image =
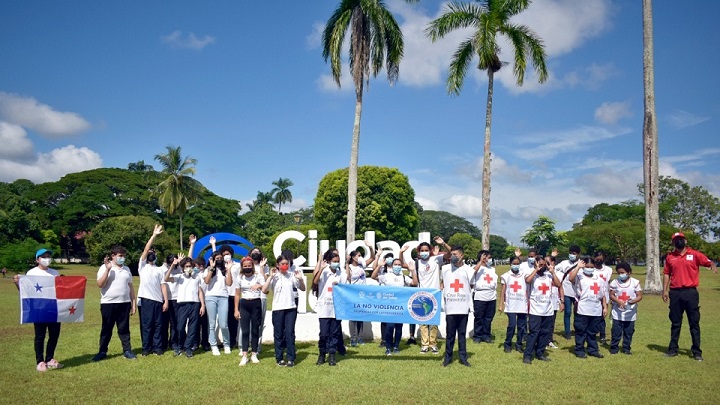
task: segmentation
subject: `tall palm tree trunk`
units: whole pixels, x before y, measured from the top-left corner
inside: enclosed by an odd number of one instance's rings
[[[490,146],[491,134],[492,106],[493,88],[494,72],[490,68],[488,71],[488,89],[486,111],[483,165],[482,174],[482,245],[484,250],[489,250],[490,218],[490,204],[491,182],[491,157]]]
[[[652,293],[661,293],[662,287],[660,268],[659,237],[659,214],[658,191],[659,187],[658,166],[658,141],[657,126],[655,114],[653,42],[652,9],[651,0],[643,0],[643,45],[644,97],[643,150],[643,166],[646,215],[646,257],[647,271],[645,287],[645,292]]]
[[[180,250],[182,251],[184,250],[183,241],[183,214],[179,215],[180,233]]]
[[[352,143],[351,148],[351,155],[348,178],[348,200],[347,223],[346,241],[348,244],[355,240],[356,209],[357,193],[357,181],[358,163],[360,128],[362,108],[362,90],[356,93],[356,101],[355,114]]]

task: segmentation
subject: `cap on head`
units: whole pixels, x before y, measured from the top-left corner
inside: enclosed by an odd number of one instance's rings
[[[51,255],[52,255],[52,251],[49,250],[44,248],[40,248],[36,253],[35,257],[36,259],[43,255],[47,253]]]
[[[685,239],[685,235],[681,232],[677,232],[673,234],[671,240],[673,240],[673,241],[677,238],[681,238]]]

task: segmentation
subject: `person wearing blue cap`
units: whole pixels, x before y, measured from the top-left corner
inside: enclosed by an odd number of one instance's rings
[[[55,351],[59,338],[61,326],[60,322],[35,322],[34,325],[35,334],[34,345],[36,357],[36,370],[43,373],[49,369],[58,369],[64,367],[54,357]],[[49,267],[52,261],[52,251],[42,248],[35,253],[35,259],[37,266],[29,270],[25,275],[34,276],[42,276],[55,277],[59,275],[57,271]],[[19,290],[19,276],[16,275],[13,279]],[[44,347],[46,333],[48,337],[47,346]]]

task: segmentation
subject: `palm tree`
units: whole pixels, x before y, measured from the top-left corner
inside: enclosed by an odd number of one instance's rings
[[[178,215],[180,222],[180,247],[183,251],[183,216],[186,212],[197,200],[204,188],[200,182],[191,177],[196,173],[195,163],[197,163],[196,159],[189,157],[182,158],[181,147],[166,146],[167,153],[155,155],[154,159],[160,162],[163,168],[159,175],[162,180],[155,189],[155,193],[158,197],[158,202],[161,208],[165,210],[169,215]]]
[[[272,202],[273,200],[273,196],[272,192],[266,192],[258,191],[256,198],[252,203],[245,203],[251,212],[258,208],[262,206],[267,205],[273,208]]]
[[[645,292],[658,293],[662,292],[662,287],[659,256],[659,202],[658,142],[657,125],[655,115],[654,74],[652,8],[651,0],[643,0],[643,60],[644,82],[644,113],[643,136],[643,160],[645,209],[646,217],[645,221],[646,229],[646,258],[647,272],[645,288]]]
[[[398,78],[400,61],[403,55],[404,43],[400,27],[382,0],[342,0],[326,24],[322,40],[324,61],[330,60],[333,77],[339,88],[341,75],[341,53],[346,33],[350,32],[349,64],[355,88],[356,102],[348,181],[348,201],[346,243],[354,242],[355,232],[357,189],[357,174],[361,115],[364,85],[369,85],[370,74],[375,77],[385,66],[390,84],[394,83]],[[404,0],[408,3],[413,3],[419,0]]]
[[[272,185],[276,186],[269,192],[273,195],[273,201],[278,204],[278,212],[280,211],[283,203],[287,203],[292,202],[293,198],[291,191],[288,189],[295,184],[290,179],[284,178],[280,178],[276,181],[272,181]]]
[[[483,168],[482,207],[482,241],[483,249],[489,249],[490,225],[490,164],[491,160],[490,141],[494,74],[499,71],[504,64],[499,58],[500,49],[497,42],[498,34],[502,34],[509,40],[514,52],[514,64],[513,73],[518,85],[522,85],[529,56],[537,74],[539,82],[543,83],[547,78],[546,57],[543,41],[526,26],[512,23],[510,19],[529,7],[530,0],[485,0],[469,4],[454,2],[446,5],[442,15],[430,23],[425,32],[434,42],[455,29],[470,28],[474,30],[473,35],[461,43],[454,55],[450,65],[447,81],[447,92],[458,96],[470,63],[474,57],[478,57],[478,69],[487,71],[488,79],[488,88],[486,110]]]

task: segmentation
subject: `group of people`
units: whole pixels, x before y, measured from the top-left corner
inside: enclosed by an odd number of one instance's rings
[[[595,337],[605,340],[605,318],[609,310],[612,318],[610,352],[630,354],[638,303],[642,300],[642,290],[628,263],[618,263],[614,280],[601,251],[593,256],[581,256],[580,247],[570,246],[568,259],[557,263],[556,251],[545,258],[532,249],[523,261],[518,250],[510,262],[510,271],[498,276],[489,250],[479,251],[477,265],[466,265],[462,246],[450,246],[437,236],[434,247],[425,241],[418,245],[416,259],[405,262],[405,247],[397,259],[391,252],[377,252],[366,242],[372,277],[379,285],[433,288],[442,290],[446,327],[443,366],[451,364],[457,339],[459,363],[469,367],[466,340],[469,312],[474,312],[472,337],[475,342],[493,343],[491,328],[496,310],[507,314],[508,324],[503,347],[508,354],[514,349],[523,353],[523,362],[530,364],[534,359],[549,361],[545,348],[554,345],[552,338],[557,311],[564,312],[564,338],[571,339],[570,322],[574,316],[575,355],[580,358],[601,357]],[[161,225],[156,225],[141,255],[138,269],[140,284],[136,299],[132,275],[125,263],[127,251],[121,246],[114,246],[97,273],[97,285],[100,289],[102,322],[98,352],[91,360],[100,361],[106,358],[113,330],[117,327],[125,359],[136,359],[130,341],[129,317],[139,310],[143,356],[162,355],[169,347],[175,356],[184,355],[190,359],[199,347],[218,356],[239,346],[242,366],[250,362],[257,364],[268,293],[272,291],[272,317],[275,359],[278,366],[293,367],[296,359],[295,332],[299,291],[306,291],[304,272],[293,266],[291,254],[280,255],[271,270],[260,249],[254,248],[238,262],[233,261],[234,249],[228,245],[217,246],[211,237],[212,252],[208,261],[201,257],[191,259],[196,238],[191,235],[188,256],[169,254],[161,265],[153,248],[154,239],[164,231]],[[700,265],[718,270],[705,255],[686,246],[683,233],[673,235],[674,250],[665,261],[663,300],[670,303],[671,335],[667,356],[676,356],[683,312],[687,313],[691,331],[693,358],[701,361],[699,318],[698,275]],[[340,251],[331,250],[320,255],[312,276],[312,291],[318,297],[315,311],[319,318],[318,364],[337,365],[336,353],[346,354],[341,323],[335,316],[332,292],[336,284],[365,284],[367,263],[361,248],[347,255],[345,269],[341,269]],[[35,323],[35,346],[37,371],[63,367],[53,356],[60,333],[60,323]],[[403,324],[382,324],[382,346],[388,356],[398,352]],[[420,325],[420,353],[439,353],[437,325]],[[58,272],[50,267],[52,252],[41,248],[36,254],[36,265],[26,275],[57,276]],[[351,347],[362,343],[362,322],[350,322]],[[411,340],[415,337],[415,325],[410,325]],[[44,349],[46,333],[49,337]]]

